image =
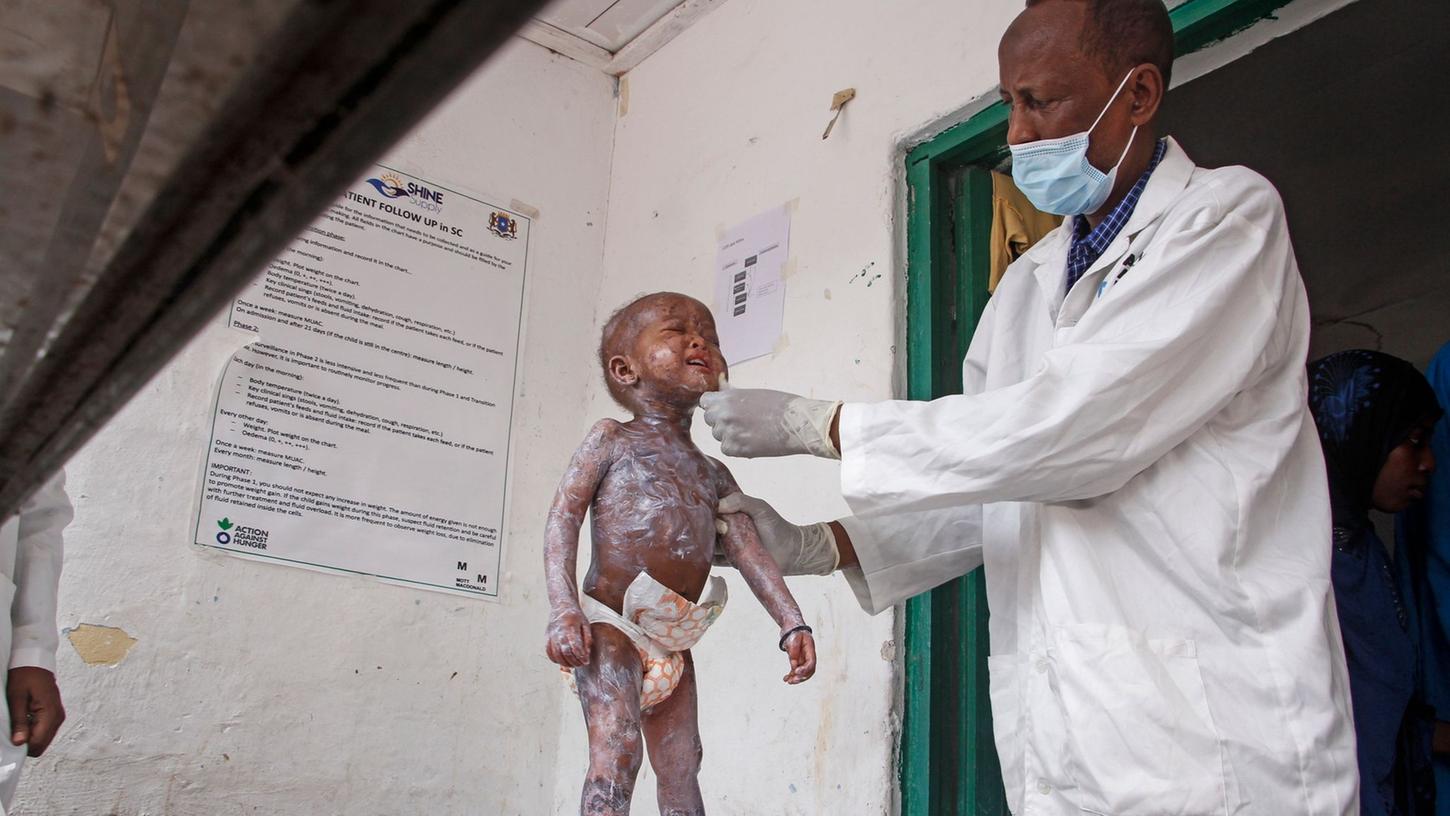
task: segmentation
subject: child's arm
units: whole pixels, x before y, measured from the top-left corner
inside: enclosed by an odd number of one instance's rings
[[[808,679],[814,674],[816,660],[814,642],[811,632],[806,629],[803,617],[797,604],[787,587],[778,566],[761,542],[753,522],[746,513],[725,515],[728,528],[722,535],[725,554],[740,573],[754,594],[777,623],[783,636],[790,631],[783,644],[789,655],[791,671],[783,680],[795,685]],[[716,462],[722,495],[740,490],[723,465]]]
[[[573,668],[589,663],[592,640],[590,626],[579,605],[576,578],[578,541],[580,528],[597,489],[613,461],[613,436],[619,424],[612,420],[602,420],[595,424],[574,455],[557,491],[548,515],[544,545],[546,587],[551,609],[546,632],[547,642],[546,650],[550,660],[562,666]]]

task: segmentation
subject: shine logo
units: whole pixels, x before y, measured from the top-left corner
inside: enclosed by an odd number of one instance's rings
[[[382,173],[379,177],[365,179],[367,183],[372,186],[380,196],[386,199],[405,199],[418,208],[439,214],[443,207],[444,192],[440,190],[434,190],[424,185],[409,181],[405,182],[399,174],[390,171]]]
[[[392,198],[409,197],[409,193],[400,177],[390,172],[382,174],[380,178],[367,178],[367,183],[374,187],[380,195],[386,198]]]

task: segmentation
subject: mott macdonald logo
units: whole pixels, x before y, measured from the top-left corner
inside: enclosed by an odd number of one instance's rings
[[[229,518],[224,518],[216,522],[220,530],[215,537],[218,544],[222,545],[248,547],[263,550],[267,549],[267,541],[270,534],[268,530],[252,527],[235,525]]]
[[[366,179],[366,183],[372,186],[378,194],[387,199],[404,198],[422,209],[432,212],[441,212],[444,195],[442,191],[433,190],[425,186],[412,182],[405,182],[400,175],[390,172],[385,172],[378,177]]]

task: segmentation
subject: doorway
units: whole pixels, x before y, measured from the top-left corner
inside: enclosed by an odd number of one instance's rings
[[[1450,182],[1450,161],[1445,142],[1450,129],[1450,95],[1441,84],[1450,71],[1450,4],[1428,0],[1361,0],[1175,90],[1166,97],[1162,116],[1166,128],[1201,167],[1242,164],[1266,176],[1281,192],[1314,323],[1310,359],[1345,348],[1373,348],[1407,359],[1423,368],[1450,332],[1450,256],[1436,238],[1450,218],[1450,200],[1443,195]]]
[[[1436,193],[1450,177],[1450,163],[1433,144],[1450,114],[1430,102],[1447,67],[1442,33],[1450,30],[1450,5],[1424,0],[1359,0],[1181,86],[1168,94],[1162,121],[1199,165],[1247,164],[1281,187],[1315,315],[1314,354],[1368,344],[1423,364],[1439,344],[1450,299],[1450,276],[1431,245],[1410,232],[1421,224],[1436,225]],[[991,172],[1006,167],[1007,106],[997,103],[912,150],[906,157],[908,200],[907,366],[909,399],[929,399],[961,392],[960,364],[987,299],[993,210]],[[904,708],[900,756],[902,814],[909,816],[1007,815],[992,730],[987,688],[987,614],[984,578],[979,569],[913,598],[906,604]],[[1289,0],[1188,0],[1170,10],[1179,58],[1222,42],[1274,15]]]

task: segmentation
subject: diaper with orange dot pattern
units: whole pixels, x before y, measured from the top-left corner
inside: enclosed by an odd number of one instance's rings
[[[660,583],[646,572],[641,572],[626,590],[622,614],[586,594],[580,597],[582,611],[591,623],[605,623],[623,632],[637,646],[643,666],[640,705],[643,712],[668,698],[678,686],[683,675],[684,663],[682,652],[693,647],[723,611],[728,595],[724,580],[718,576],[710,576],[698,602],[692,602]]]

